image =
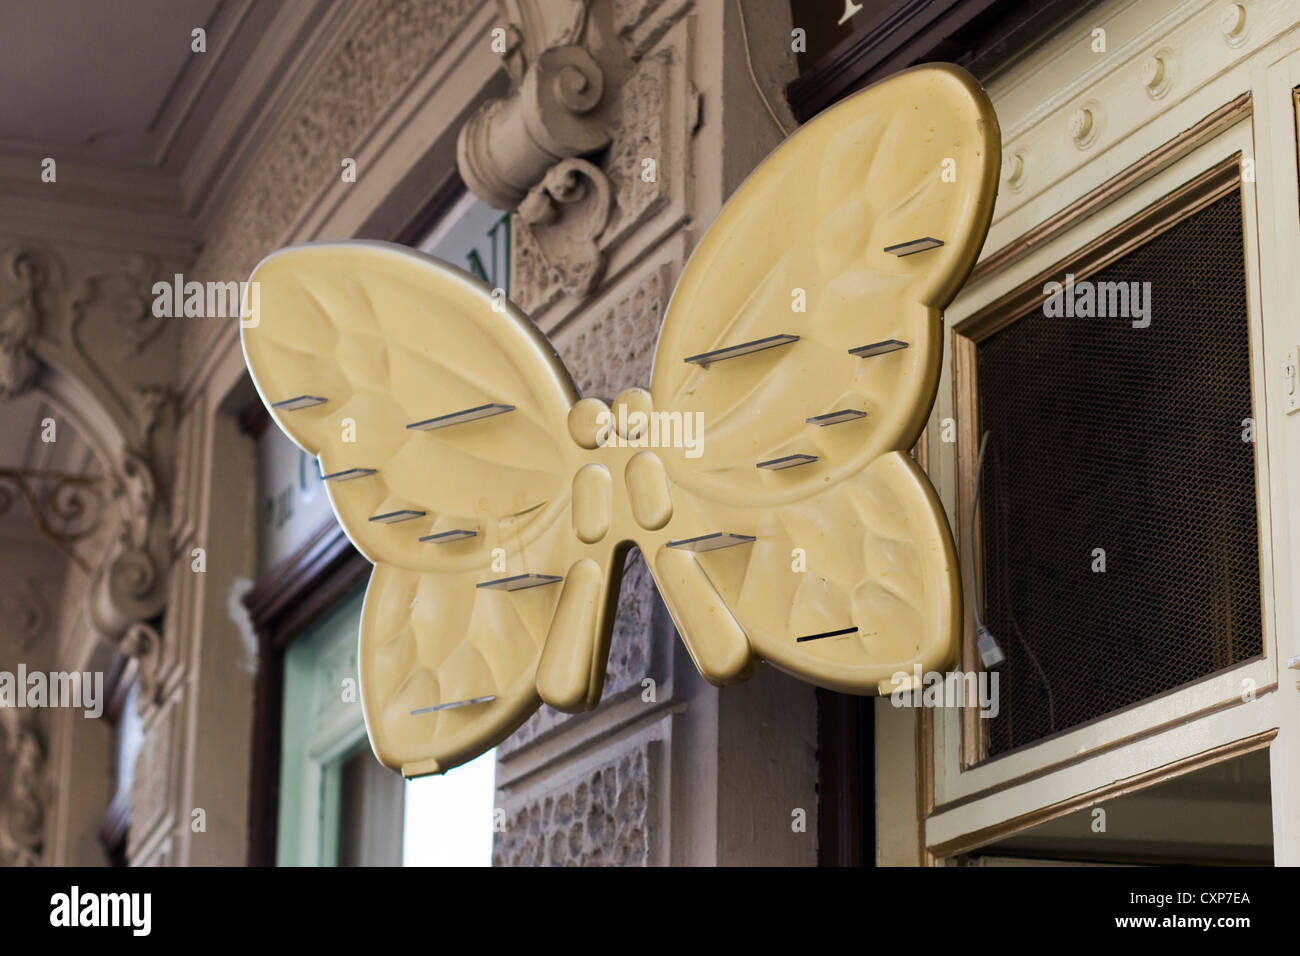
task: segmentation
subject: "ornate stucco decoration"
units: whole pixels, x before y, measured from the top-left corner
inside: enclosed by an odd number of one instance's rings
[[[17,708],[0,708],[0,725],[3,729],[6,753],[11,761],[9,790],[0,801],[0,866],[32,866],[40,864],[45,817],[49,789],[45,774],[46,754],[44,741],[37,725],[36,711]]]
[[[156,702],[161,685],[161,666],[166,657],[160,619],[167,601],[172,563],[168,498],[171,485],[175,400],[167,358],[176,345],[170,319],[153,314],[149,290],[158,275],[167,273],[156,260],[132,255],[121,267],[96,270],[84,276],[69,299],[67,347],[57,358],[80,380],[110,421],[99,424],[112,438],[99,442],[111,499],[109,521],[116,521],[116,534],[94,570],[89,597],[90,618],[100,635],[137,661],[140,678],[139,704],[142,710]]]
[[[151,288],[158,275],[171,273],[153,258],[70,247],[53,252],[18,244],[0,257],[0,402],[37,387],[49,398],[60,437],[68,427],[93,450],[100,463],[100,475],[75,475],[23,467],[0,469],[0,513],[23,498],[39,530],[91,578],[88,614],[100,636],[139,660],[142,708],[156,699],[164,648],[159,623],[167,599],[172,562],[167,505],[174,463],[175,399],[173,380],[179,328],[151,308]],[[112,539],[93,556],[73,546],[95,535],[99,543]]]
[[[561,159],[589,154],[609,145],[609,130],[591,113],[603,99],[604,75],[590,54],[579,45],[549,48],[527,70],[518,86],[504,99],[489,101],[473,114],[461,130],[458,141],[458,161],[463,178],[476,194],[495,207],[513,211],[539,184],[545,173]]]
[[[0,514],[5,514],[19,497],[25,500],[37,528],[43,536],[62,551],[83,570],[90,571],[90,564],[76,549],[77,542],[90,536],[98,529],[103,505],[99,479],[89,475],[76,475],[32,469],[14,469],[0,468]]]
[[[530,229],[543,255],[551,266],[559,271],[566,291],[578,295],[587,295],[600,279],[604,268],[604,257],[596,241],[609,221],[612,204],[611,183],[598,167],[583,159],[570,158],[558,162],[548,170],[541,183],[530,192],[518,209],[519,216]]]
[[[90,597],[90,613],[95,626],[105,637],[117,643],[123,652],[137,659],[140,677],[140,702],[142,708],[158,699],[163,636],[154,623],[164,610],[168,591],[168,575],[171,564],[166,503],[162,502],[154,473],[145,459],[134,453],[126,453],[120,463],[113,492],[121,513],[118,537],[97,570]]]
[[[19,650],[23,652],[30,651],[47,630],[51,618],[49,605],[42,591],[42,584],[34,578],[28,577],[19,582],[0,597],[0,612],[11,628]]]
[[[15,398],[29,391],[35,381],[39,367],[35,355],[36,343],[42,328],[41,293],[48,280],[48,268],[40,255],[29,250],[19,250],[8,257],[5,268],[16,287],[5,297],[0,315],[0,400]]]
[[[527,230],[549,265],[559,272],[565,292],[586,296],[601,278],[605,260],[597,240],[611,216],[613,189],[603,169],[584,159],[611,145],[611,99],[607,94],[610,66],[599,62],[581,42],[587,31],[587,4],[576,2],[549,5],[519,2],[504,4],[508,18],[503,66],[512,78],[512,91],[504,98],[485,103],[461,129],[458,141],[458,163],[461,175],[475,195],[496,208],[519,213],[518,227]]]

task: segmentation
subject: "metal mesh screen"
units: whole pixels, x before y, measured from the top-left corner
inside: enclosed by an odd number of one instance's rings
[[[1000,679],[1000,713],[988,723],[990,757],[1101,717],[1262,653],[1253,444],[1243,438],[1243,419],[1252,416],[1241,198],[1234,191],[1091,276],[1090,282],[1150,283],[1150,325],[1134,329],[1131,318],[1048,317],[1040,306],[977,345],[980,428],[990,432],[983,468],[979,517],[983,531],[983,619],[1006,655]],[[1094,549],[1104,549],[1104,572],[1100,568]]]

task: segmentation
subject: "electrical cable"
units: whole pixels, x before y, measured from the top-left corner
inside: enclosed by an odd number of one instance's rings
[[[1048,678],[1037,657],[1027,643],[1020,628],[1014,609],[1006,574],[1001,576],[1001,589],[1004,605],[1015,637],[1033,666],[1042,684],[1047,700],[1050,733],[1056,729],[1054,696]],[[1004,528],[1009,521],[1009,506],[1005,481],[998,485],[998,513]],[[998,548],[998,554],[1005,563],[1006,557],[1006,548]],[[981,452],[991,432],[986,430],[981,445]]]
[[[736,5],[747,67],[749,76],[763,104],[774,123],[782,133],[784,137],[788,137],[789,133],[773,108],[762,88],[755,73],[752,60],[744,10],[740,0],[736,0]]]

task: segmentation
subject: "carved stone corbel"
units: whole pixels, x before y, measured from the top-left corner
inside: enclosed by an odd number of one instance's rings
[[[463,126],[458,137],[458,164],[462,178],[475,195],[495,208],[518,213],[547,263],[560,274],[565,291],[579,295],[588,294],[602,275],[604,254],[596,241],[609,220],[612,200],[611,182],[596,164],[580,159],[603,150],[611,143],[605,72],[588,50],[577,44],[585,25],[585,7],[579,3],[559,36],[566,42],[540,50],[522,66],[528,39],[527,30],[507,64],[515,82],[509,96],[486,103]]]
[[[458,135],[458,167],[469,188],[486,203],[500,209],[513,211],[550,168],[562,159],[592,153],[610,144],[610,133],[603,123],[590,115],[603,97],[605,76],[590,54],[579,45],[546,49],[525,71],[522,80],[507,98],[487,102],[469,118]]]
[[[81,439],[92,448],[104,472],[103,478],[26,468],[0,469],[0,514],[19,498],[26,500],[39,530],[92,578],[88,596],[88,615],[101,636],[140,661],[142,708],[155,699],[168,655],[156,625],[168,599],[171,562],[167,500],[172,474],[175,394],[171,384],[177,332],[151,310],[148,292],[159,264],[147,256],[128,255],[106,266],[102,252],[82,258],[79,250],[47,251],[40,246],[22,245],[0,251],[0,402],[40,387],[55,408],[64,409]],[[72,545],[94,534],[101,521],[115,521],[116,538],[91,561]]]
[[[604,266],[604,257],[596,241],[608,222],[612,206],[611,185],[600,169],[586,160],[571,158],[557,163],[549,169],[541,183],[534,187],[519,206],[518,212],[547,261],[559,271],[566,292],[581,296],[589,294],[601,278]]]

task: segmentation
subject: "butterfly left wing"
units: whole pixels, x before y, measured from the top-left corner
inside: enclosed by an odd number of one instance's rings
[[[514,592],[476,586],[483,582],[528,573],[564,577],[577,559],[569,517],[572,475],[581,462],[578,448],[567,436],[566,418],[578,392],[547,341],[528,319],[468,274],[409,249],[380,243],[326,243],[283,250],[263,261],[251,276],[242,341],[253,381],[278,426],[302,448],[320,459],[331,503],[347,535],[375,566],[363,609],[359,657],[363,709],[377,759],[410,775],[443,771],[490,748],[514,730],[538,707],[537,671],[548,640],[561,649],[592,642],[562,633],[574,614],[556,614],[580,585],[542,586]],[[576,704],[587,702],[592,665],[552,660],[549,685]],[[494,403],[512,410],[429,428],[408,426]],[[492,697],[440,711],[427,708]],[[609,570],[597,567],[597,592]]]

